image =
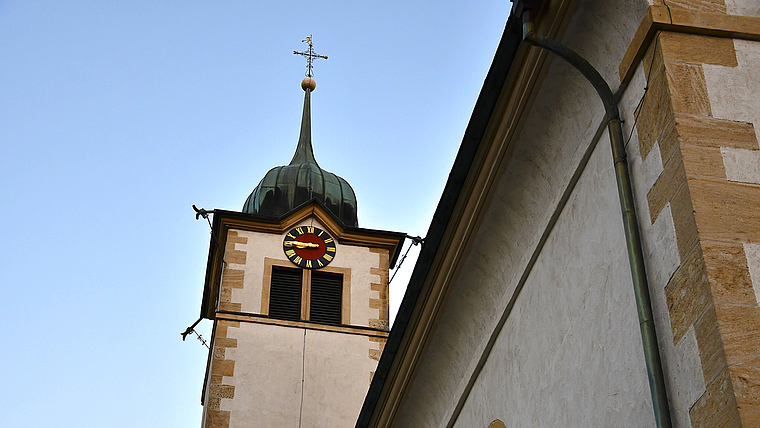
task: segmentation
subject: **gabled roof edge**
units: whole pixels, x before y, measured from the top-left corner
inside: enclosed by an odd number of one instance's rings
[[[490,121],[521,41],[520,22],[511,16],[507,22],[500,42],[478,98],[440,200],[435,212],[404,297],[395,319],[394,324],[380,360],[356,424],[356,428],[369,428],[378,405],[382,405],[383,395],[390,372],[425,281],[428,275],[452,215],[480,146],[487,127]]]

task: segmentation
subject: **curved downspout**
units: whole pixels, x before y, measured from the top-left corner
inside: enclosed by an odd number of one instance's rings
[[[664,378],[655,328],[640,236],[634,204],[633,195],[620,117],[616,101],[610,87],[596,69],[578,54],[560,43],[535,33],[531,9],[522,11],[523,33],[523,41],[539,48],[550,51],[567,62],[582,73],[595,88],[604,105],[608,122],[608,131],[612,147],[615,174],[621,207],[630,266],[650,388],[657,427],[668,428],[672,427]]]

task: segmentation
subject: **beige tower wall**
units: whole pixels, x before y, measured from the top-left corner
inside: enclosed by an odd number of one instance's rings
[[[258,426],[265,427],[309,426],[314,427],[352,427],[369,385],[370,377],[378,362],[369,356],[369,350],[373,344],[366,335],[253,323],[240,323],[239,327],[228,329],[227,339],[236,341],[238,347],[226,349],[226,359],[234,361],[235,371],[225,382],[234,389],[234,396],[221,400],[220,411],[230,412],[230,428]]]
[[[205,392],[203,428],[218,428],[261,426],[350,427],[354,425],[388,334],[388,294],[389,250],[336,243],[336,256],[325,269],[341,273],[348,288],[343,294],[343,323],[339,325],[318,324],[305,321],[288,321],[268,318],[268,284],[271,279],[268,273],[273,265],[295,267],[285,256],[282,245],[286,233],[296,226],[312,226],[321,228],[338,240],[337,234],[315,217],[307,217],[280,232],[270,233],[231,227],[227,232],[224,259],[226,263],[222,270],[212,352]]]
[[[262,299],[264,295],[265,271],[266,260],[281,260],[285,266],[294,266],[288,261],[283,252],[283,240],[287,231],[280,234],[271,234],[231,229],[225,259],[228,264],[223,273],[222,282],[228,276],[233,276],[235,280],[242,276],[243,280],[242,287],[231,288],[229,297],[230,309],[246,313],[266,314],[267,308],[262,306]],[[379,299],[381,293],[368,285],[373,284],[380,284],[383,272],[388,272],[387,259],[382,261],[381,253],[366,247],[360,247],[336,243],[336,254],[334,260],[327,266],[349,269],[351,277],[350,324],[356,326],[377,327],[375,320],[381,319],[382,308],[369,306],[370,299]],[[325,225],[313,218],[300,222],[292,227],[313,226],[329,231]],[[385,269],[380,268],[385,261]]]

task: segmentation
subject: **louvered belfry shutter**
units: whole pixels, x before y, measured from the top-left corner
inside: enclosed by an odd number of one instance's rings
[[[269,307],[269,316],[280,319],[289,320],[300,320],[301,308],[302,272],[300,269],[296,269],[274,266],[273,265],[272,270]]]
[[[339,274],[314,270],[311,275],[310,316],[310,321],[323,323],[336,324],[341,324],[342,290],[343,276]]]

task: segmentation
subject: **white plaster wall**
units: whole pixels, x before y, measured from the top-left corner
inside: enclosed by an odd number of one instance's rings
[[[290,328],[272,325],[241,323],[240,328],[228,328],[228,338],[237,339],[237,348],[227,348],[225,358],[235,361],[234,377],[224,377],[224,384],[235,386],[234,399],[222,399],[220,410],[232,412],[230,428],[277,426],[298,426],[300,410],[301,380],[304,342],[302,329]]]
[[[603,116],[601,105],[587,85],[565,64],[555,60],[544,84],[544,88],[532,111],[521,140],[514,151],[464,266],[456,283],[427,353],[425,366],[421,367],[414,384],[399,417],[399,427],[442,427],[447,425],[490,337],[508,303],[561,195]],[[556,120],[572,108],[575,122]],[[593,106],[597,108],[583,108],[576,114],[579,106]]]
[[[752,244],[746,243],[743,244],[744,250],[747,260],[750,276],[756,297],[756,301],[760,303],[760,244]]]
[[[726,7],[727,9],[727,13],[733,15],[756,16],[760,16],[760,3],[756,0],[725,0]]]
[[[704,64],[703,68],[713,117],[719,118],[749,122],[754,124],[756,134],[760,140],[760,78],[760,42],[734,39],[738,66],[734,67]],[[757,5],[760,9],[760,2],[754,1]]]
[[[510,426],[653,426],[653,417],[627,257],[625,252],[619,203],[616,194],[609,143],[605,132],[526,282],[467,399],[455,426],[468,427],[486,426],[497,417]],[[555,59],[494,197],[427,352],[425,365],[421,367],[399,418],[399,427],[447,427],[495,327],[508,303],[549,220],[604,116],[600,101],[587,82],[562,61]],[[669,207],[650,225],[645,194],[663,170],[659,152],[642,163],[634,134],[629,153],[633,171],[650,280],[657,327],[667,369],[672,402],[677,405],[676,426],[688,427],[688,408],[704,390],[695,337],[690,331],[678,345],[673,343],[663,289],[680,262]],[[595,65],[614,88],[618,83],[617,67],[648,5],[645,1],[581,2],[563,41]],[[635,108],[646,86],[641,68],[624,95],[621,105],[628,138]]]
[[[245,265],[229,263],[229,269],[244,269],[244,289],[232,289],[232,302],[241,304],[242,312],[260,314],[263,284],[264,258],[288,261],[283,251],[282,243],[287,231],[282,234],[271,234],[238,230],[238,235],[249,238],[247,244],[236,244],[235,250],[241,250],[247,253]],[[371,274],[370,269],[379,267],[379,254],[370,252],[368,248],[340,244],[336,242],[336,254],[329,266],[351,269],[351,296],[350,325],[369,326],[369,320],[379,318],[379,310],[369,308],[369,298],[379,298],[378,292],[371,290],[370,283],[380,283],[380,276]],[[294,227],[307,225],[317,227],[327,231],[326,227],[313,218],[309,218]]]
[[[760,184],[760,150],[751,150],[723,147],[721,150],[727,180],[741,183]]]
[[[238,348],[226,348],[226,358],[235,361],[234,377],[224,377],[224,383],[235,386],[234,399],[222,399],[221,410],[231,411],[231,428],[266,427],[353,427],[370,383],[370,372],[374,371],[377,362],[369,358],[370,340],[365,336],[252,323],[241,323],[239,328],[228,327],[228,337],[237,339]],[[301,408],[302,378],[303,382],[303,409]]]
[[[756,134],[760,140],[760,81],[760,76],[757,72],[760,67],[760,42],[741,40],[734,40],[738,66],[730,67],[707,64],[703,65],[713,116],[719,118],[751,122],[754,126]],[[760,184],[760,151],[730,148],[724,147],[721,151],[728,181],[753,184]]]
[[[379,254],[370,252],[368,248],[347,246],[340,246],[337,250],[343,252],[344,259],[338,259],[336,254],[335,262],[342,263],[336,266],[351,268],[351,325],[369,326],[369,319],[380,319],[380,310],[368,307],[370,298],[380,298],[379,291],[375,291],[371,290],[371,283],[380,283],[380,276],[370,273],[371,268],[379,268]],[[350,259],[351,263],[343,262]]]
[[[237,230],[238,236],[247,238],[247,244],[235,244],[235,249],[246,252],[246,264],[228,263],[228,269],[244,270],[244,289],[233,289],[231,301],[235,303],[241,303],[241,312],[260,314],[262,297],[264,266],[264,258],[287,260],[282,249],[282,242],[284,235],[262,233]]]
[[[354,427],[370,384],[370,374],[376,369],[377,361],[370,359],[368,353],[371,343],[366,336],[341,334],[309,330],[306,336],[305,384],[302,427],[349,428]]]
[[[483,426],[497,416],[509,426],[582,427],[645,427],[654,425],[630,276],[626,268],[627,258],[609,145],[599,144],[539,257],[477,381],[455,426],[460,427]]]

